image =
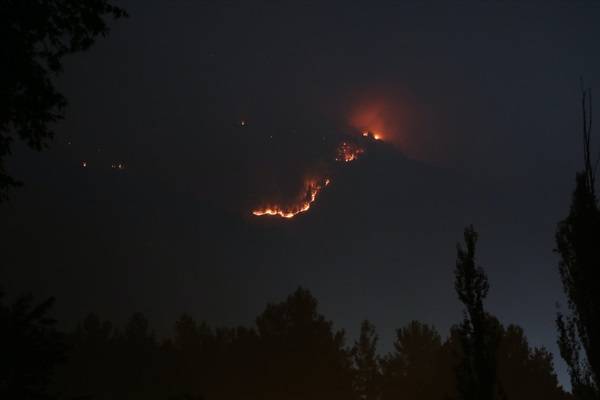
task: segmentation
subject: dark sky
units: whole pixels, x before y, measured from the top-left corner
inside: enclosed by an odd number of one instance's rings
[[[456,245],[466,224],[473,223],[480,232],[479,260],[489,274],[491,289],[487,305],[504,323],[522,324],[532,344],[543,345],[555,352],[555,303],[563,300],[553,248],[555,224],[567,211],[575,171],[580,167],[579,77],[583,75],[588,86],[597,87],[600,56],[598,50],[600,6],[593,3],[528,5],[480,3],[447,4],[351,2],[225,2],[128,0],[120,3],[132,16],[116,23],[110,35],[84,54],[69,57],[58,85],[70,101],[65,120],[57,126],[57,137],[48,152],[38,153],[19,147],[9,162],[12,173],[27,183],[0,211],[3,226],[0,239],[8,260],[0,275],[10,294],[28,290],[39,296],[56,295],[58,317],[70,325],[91,310],[120,323],[134,310],[146,313],[160,333],[168,333],[173,320],[184,311],[217,325],[250,324],[268,301],[279,301],[301,284],[319,298],[322,312],[353,335],[364,317],[373,320],[380,334],[382,351],[389,350],[394,330],[413,319],[435,324],[442,333],[461,318],[461,309],[452,289]],[[325,174],[333,179],[308,212],[289,220],[251,216],[251,209],[271,199],[295,197],[307,174]],[[344,138],[359,138],[363,128],[381,131],[384,142],[369,142],[364,157],[343,168],[330,163],[332,149]],[[562,383],[566,383],[562,361],[556,357]],[[111,164],[122,162],[125,170],[111,170]]]

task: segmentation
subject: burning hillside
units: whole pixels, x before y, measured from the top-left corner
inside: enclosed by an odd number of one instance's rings
[[[252,214],[256,216],[276,216],[289,219],[301,213],[308,211],[316,200],[322,189],[323,189],[331,183],[331,178],[328,176],[318,178],[312,178],[304,180],[304,187],[297,199],[287,204],[268,204],[253,210]],[[358,141],[345,140],[340,143],[336,149],[335,156],[335,161],[343,163],[349,163],[358,159],[365,151],[364,147],[359,144]],[[381,138],[370,132],[366,132],[363,136],[376,140]]]
[[[349,162],[353,161],[357,159],[364,153],[364,149],[356,144],[348,142],[342,142],[337,149],[336,161]]]

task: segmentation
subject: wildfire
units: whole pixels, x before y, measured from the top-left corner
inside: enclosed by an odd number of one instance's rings
[[[284,206],[276,205],[252,211],[252,214],[256,216],[261,216],[266,215],[277,216],[285,218],[292,218],[301,213],[308,211],[317,198],[320,191],[330,183],[330,179],[327,178],[322,180],[308,180],[305,185],[305,190],[299,202],[289,206]]]
[[[336,161],[351,162],[355,160],[364,153],[364,149],[355,144],[346,142],[342,142],[337,150]]]
[[[283,205],[279,204],[275,205],[271,204],[265,207],[253,210],[252,214],[256,216],[266,216],[264,215],[277,216],[289,219],[301,213],[308,211],[317,198],[321,190],[330,183],[330,178],[321,178],[319,179],[311,179],[306,181],[299,200],[290,205]],[[349,163],[358,159],[366,150],[358,144],[349,138],[349,141],[342,141],[336,150],[335,161],[345,163]],[[380,135],[370,130],[361,132],[364,137],[370,138],[376,140],[383,140]]]

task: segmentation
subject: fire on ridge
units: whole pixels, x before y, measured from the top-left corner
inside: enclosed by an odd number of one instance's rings
[[[321,190],[331,182],[329,178],[326,178],[322,180],[308,180],[305,184],[305,190],[301,200],[293,205],[287,206],[274,205],[259,209],[254,210],[252,213],[256,216],[270,215],[275,216],[279,216],[285,218],[292,218],[301,213],[308,211],[317,198],[317,197]]]
[[[312,178],[305,181],[303,190],[299,200],[290,205],[273,204],[253,210],[252,214],[256,216],[276,216],[288,219],[292,218],[301,213],[308,211],[316,200],[321,190],[330,184],[332,180],[328,177],[316,179]],[[339,162],[348,163],[356,160],[365,152],[364,148],[355,142],[343,141],[336,149],[335,161]],[[381,140],[381,135],[373,133],[369,131],[364,131],[362,136],[376,140]]]
[[[342,142],[337,149],[336,160],[337,161],[347,162],[351,162],[357,159],[364,153],[364,149],[356,144],[347,142]]]

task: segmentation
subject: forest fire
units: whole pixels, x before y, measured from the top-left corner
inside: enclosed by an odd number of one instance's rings
[[[351,162],[355,160],[364,153],[364,149],[353,143],[342,142],[337,150],[336,161]]]
[[[290,205],[272,204],[271,205],[253,210],[252,214],[256,216],[276,216],[289,219],[301,213],[308,211],[316,199],[321,190],[331,182],[329,178],[316,179],[306,180],[301,196],[299,200]],[[366,150],[354,141],[342,141],[336,149],[335,161],[345,163],[349,163],[358,159]],[[375,140],[381,140],[381,136],[376,134],[371,131],[363,131],[362,136]]]
[[[314,203],[320,191],[330,183],[330,179],[326,178],[325,179],[316,181],[317,180],[308,180],[305,185],[305,189],[301,199],[295,204],[286,206],[274,205],[252,211],[252,214],[256,216],[262,216],[266,215],[277,216],[284,218],[292,218],[301,213],[308,211],[313,203]]]

